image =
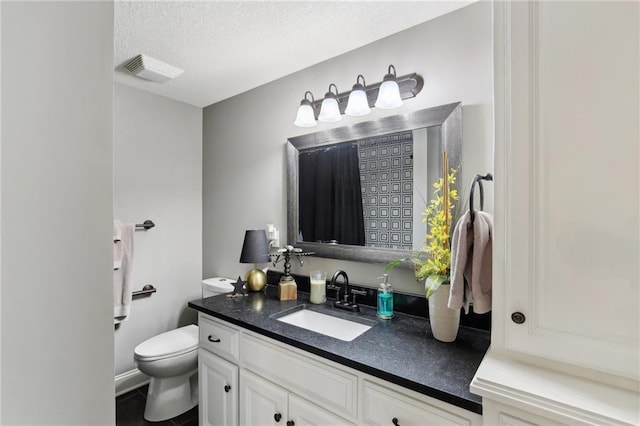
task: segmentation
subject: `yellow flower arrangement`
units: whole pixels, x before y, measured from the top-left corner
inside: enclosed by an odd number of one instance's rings
[[[413,257],[396,260],[388,263],[384,271],[388,271],[401,263],[408,261],[414,263],[414,272],[418,281],[425,280],[425,292],[427,299],[437,290],[442,283],[449,281],[451,263],[450,234],[453,211],[455,207],[453,201],[459,200],[458,192],[454,187],[456,179],[457,169],[452,168],[446,178],[441,178],[433,184],[434,192],[434,197],[422,212],[423,217],[422,222],[429,224],[426,241],[421,248]]]

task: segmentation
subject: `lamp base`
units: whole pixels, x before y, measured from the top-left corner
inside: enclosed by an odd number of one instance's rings
[[[245,278],[246,284],[245,284],[248,291],[255,292],[261,291],[266,285],[267,279],[265,272],[260,269],[255,268],[251,270],[246,274]]]

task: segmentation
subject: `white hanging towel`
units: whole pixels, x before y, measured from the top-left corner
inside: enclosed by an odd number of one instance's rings
[[[133,264],[135,224],[126,224],[116,220],[114,223],[114,237],[119,236],[118,240],[114,239],[113,262],[114,260],[114,321],[116,324],[126,320],[129,314],[132,297],[132,280]]]
[[[475,211],[475,220],[471,223],[471,215],[468,210],[457,223],[453,233],[451,251],[451,285],[448,305],[449,309],[459,309],[463,306],[467,314],[472,301],[474,313],[482,314],[491,311],[492,287],[492,250],[493,218],[490,214],[482,211]]]

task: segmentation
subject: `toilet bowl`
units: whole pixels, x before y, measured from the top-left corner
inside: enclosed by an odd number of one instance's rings
[[[151,377],[147,394],[144,417],[147,421],[156,422],[170,419],[187,411],[196,406],[198,402],[197,383],[197,368],[198,326],[193,324],[162,333],[146,340],[134,348],[134,358],[141,372]],[[229,279],[219,278],[215,278],[202,281],[203,297],[212,296],[233,291],[234,287]]]
[[[157,335],[139,344],[134,350],[134,358],[138,365],[138,369],[151,377],[148,390],[144,414],[144,418],[149,421],[160,421],[169,419],[187,411],[197,405],[197,365],[198,327],[194,325],[189,325]]]

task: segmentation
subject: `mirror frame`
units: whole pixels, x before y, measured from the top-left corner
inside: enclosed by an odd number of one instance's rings
[[[390,116],[371,121],[361,122],[346,126],[289,138],[286,145],[287,167],[287,244],[312,252],[321,257],[373,263],[385,263],[408,255],[408,251],[393,249],[351,245],[330,244],[311,242],[296,241],[299,233],[299,192],[298,179],[299,151],[306,148],[330,145],[368,137],[421,128],[441,126],[441,153],[446,150],[451,168],[459,168],[458,175],[460,177],[460,169],[462,134],[462,111],[461,102],[457,102],[398,115]],[[456,223],[458,217],[454,217],[452,223]],[[404,267],[412,267],[407,262]]]

